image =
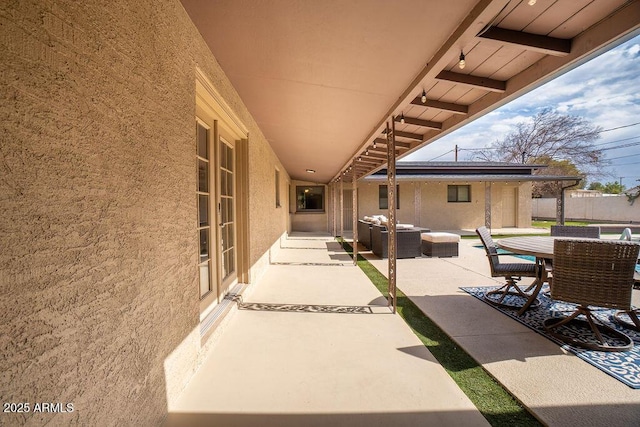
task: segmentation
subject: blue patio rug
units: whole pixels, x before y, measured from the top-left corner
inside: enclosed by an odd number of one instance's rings
[[[462,290],[477,298],[559,345],[566,350],[634,389],[640,389],[640,333],[623,327],[614,322],[613,317],[615,310],[603,309],[594,309],[593,314],[603,323],[623,332],[634,341],[634,346],[631,350],[624,352],[607,352],[588,350],[568,345],[547,334],[542,325],[545,318],[565,316],[574,311],[576,305],[552,300],[546,295],[541,292],[539,296],[541,303],[537,309],[530,309],[519,317],[516,310],[496,306],[487,302],[483,297],[485,292],[496,287],[461,287]],[[584,337],[589,332],[573,325],[566,328],[562,332]]]

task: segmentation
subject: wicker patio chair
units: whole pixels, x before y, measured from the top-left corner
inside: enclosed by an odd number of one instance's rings
[[[552,225],[550,236],[567,237],[596,238],[600,238],[600,227],[596,226],[576,226],[556,225]]]
[[[492,277],[505,277],[506,283],[500,288],[486,292],[484,298],[490,303],[504,307],[522,309],[539,307],[540,302],[537,298],[527,307],[526,305],[531,296],[528,292],[533,288],[533,285],[524,290],[516,283],[523,277],[538,277],[538,265],[531,263],[503,263],[499,261],[499,256],[504,255],[511,255],[507,253],[498,254],[497,248],[492,238],[490,233],[486,227],[482,226],[475,230],[481,240],[486,252],[489,262]],[[510,299],[505,302],[506,296],[516,296],[523,300],[523,304],[517,304]]]
[[[634,269],[640,248],[636,243],[621,241],[566,240],[559,239],[554,242],[554,272],[550,298],[577,304],[577,308],[570,316],[547,318],[543,323],[545,329],[549,334],[566,343],[588,349],[608,351],[625,351],[633,347],[633,341],[625,334],[600,322],[593,316],[589,306],[605,307],[627,311],[631,310],[631,299]],[[584,340],[575,336],[575,332],[571,335],[560,333],[559,328],[571,322],[585,325],[593,332],[595,340]],[[582,314],[587,320],[578,319]]]

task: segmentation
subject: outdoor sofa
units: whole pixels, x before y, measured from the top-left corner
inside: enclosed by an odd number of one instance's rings
[[[424,229],[409,228],[405,229],[396,229],[397,242],[396,251],[396,258],[413,258],[422,256],[421,249],[421,233]],[[374,254],[382,258],[388,258],[388,231],[386,227],[387,226],[372,224],[371,229],[371,249]]]

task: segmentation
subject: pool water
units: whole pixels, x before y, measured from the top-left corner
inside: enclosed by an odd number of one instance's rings
[[[512,254],[513,256],[533,262],[535,262],[535,257],[530,255]],[[510,252],[500,248],[496,248],[499,255],[506,254]],[[484,251],[484,246],[480,245],[474,245],[475,248],[483,249]]]
[[[513,256],[533,262],[535,262],[535,257],[530,255],[527,255],[513,254]],[[498,254],[504,254],[509,252],[505,250],[500,248],[497,248]],[[640,264],[637,264],[635,268],[636,272],[640,273]],[[474,245],[475,248],[483,249],[485,248],[481,245]]]

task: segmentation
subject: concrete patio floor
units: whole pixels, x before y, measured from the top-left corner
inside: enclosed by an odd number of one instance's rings
[[[349,425],[487,425],[486,421],[399,316],[390,314],[381,295],[332,238],[299,233],[283,241],[266,274],[244,298],[243,305],[235,311],[216,342],[211,356],[205,361],[176,404],[170,407],[166,425],[300,426]],[[640,390],[633,390],[486,304],[460,290],[459,286],[488,286],[498,284],[490,275],[487,261],[478,239],[463,239],[460,244],[460,256],[456,258],[424,258],[398,260],[398,287],[447,333],[544,423],[553,426],[637,425],[640,418]],[[361,251],[383,274],[387,274],[387,261]],[[634,291],[634,305],[640,305],[640,291]]]
[[[459,289],[460,286],[490,286],[498,284],[490,275],[488,263],[483,250],[475,247],[481,241],[472,239],[463,239],[460,243],[460,256],[456,258],[422,258],[397,260],[397,283],[399,288],[448,334],[527,407],[545,424],[555,426],[567,426],[640,425],[640,390],[634,390],[573,355],[566,352],[554,343]],[[361,253],[379,270],[387,276],[387,260],[381,260],[370,253]],[[634,290],[633,301],[637,307],[640,303],[640,291]],[[514,257],[513,262],[522,261]]]
[[[412,426],[420,425],[485,426],[489,424],[399,316],[390,313],[385,300],[364,274],[332,238],[300,234],[282,241],[283,248],[271,259],[272,265],[235,311],[215,343],[210,356],[206,359],[177,402],[170,407],[166,426],[214,425],[237,426]]]

